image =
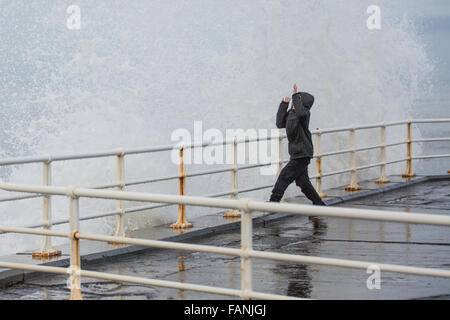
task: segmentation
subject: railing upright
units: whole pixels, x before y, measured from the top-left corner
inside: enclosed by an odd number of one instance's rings
[[[184,229],[193,227],[193,223],[188,223],[186,219],[186,212],[185,210],[186,208],[184,204],[179,204],[178,207],[178,217],[177,222],[171,225],[170,228],[175,229]],[[183,196],[185,193],[186,176],[184,162],[184,147],[181,147],[179,151],[180,162],[179,167],[179,195]]]
[[[114,235],[118,237],[125,237],[125,213],[123,204],[123,200],[117,200],[117,209],[120,213],[116,217],[116,226]],[[119,184],[117,188],[118,191],[124,191],[125,187],[125,156],[122,150],[117,157],[117,183]]]
[[[237,199],[238,197],[238,181],[237,183],[238,175],[238,142],[237,137],[234,138],[233,149],[233,169],[231,172],[231,193],[232,191],[231,198],[233,199]],[[223,217],[240,217],[242,213],[239,210],[233,209],[225,213]]]
[[[381,138],[380,161],[382,164],[380,168],[380,176],[378,180],[376,182],[379,184],[384,184],[389,182],[389,181],[386,176],[386,123],[382,123],[380,134]]]
[[[406,172],[401,176],[404,178],[408,178],[415,177],[416,175],[412,170],[412,125],[413,121],[411,119],[407,124],[407,151]]]
[[[68,270],[70,285],[70,293],[69,300],[82,300],[81,285],[80,251],[79,244],[79,239],[77,238],[77,234],[79,231],[79,198],[72,193],[69,197],[70,201],[70,215],[69,219],[70,231],[70,267]]]
[[[349,132],[350,132],[350,137],[349,135],[350,143],[350,147],[351,151],[350,156],[350,166],[351,170],[350,179],[350,185],[346,187],[347,192],[348,191],[356,191],[361,189],[361,187],[357,184],[357,180],[356,175],[357,175],[356,168],[356,151],[355,132],[355,128],[351,128]]]
[[[252,228],[253,230],[251,212],[247,204],[241,219],[241,248],[242,252],[241,261],[241,288],[242,292],[241,297],[243,299],[250,299],[250,295],[252,291],[252,264],[250,254],[252,250]],[[249,199],[242,199],[242,201],[248,204]]]
[[[321,198],[325,198],[328,196],[323,192],[322,187],[322,164],[321,143],[321,133],[319,128],[317,128],[318,131],[316,135],[316,151],[317,155],[316,164],[317,177],[316,182],[316,188],[318,193]]]
[[[32,256],[36,258],[47,258],[61,255],[61,250],[57,250],[53,248],[51,238],[50,236],[44,236],[42,246],[40,250],[32,253]],[[43,195],[43,221],[45,224],[44,229],[50,230],[52,227],[52,200],[51,195]],[[52,163],[51,156],[48,156],[48,160],[43,163],[43,185],[48,186],[52,185]]]
[[[283,154],[282,150],[283,144],[283,136],[280,132],[280,135],[278,141],[278,157],[279,163],[278,161],[279,167],[278,165],[277,179],[281,173],[281,172],[283,168]]]

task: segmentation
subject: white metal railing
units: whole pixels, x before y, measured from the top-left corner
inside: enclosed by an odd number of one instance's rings
[[[1,198],[0,202],[11,201],[43,197],[43,223],[22,228],[4,227],[0,226],[0,233],[18,233],[44,236],[42,248],[34,255],[41,256],[59,255],[61,251],[53,249],[50,237],[63,237],[71,239],[71,265],[69,269],[0,262],[0,267],[64,274],[69,273],[72,281],[71,298],[81,298],[80,281],[81,276],[199,291],[249,298],[276,299],[285,297],[254,292],[251,283],[251,258],[271,259],[301,263],[309,263],[354,268],[364,268],[377,263],[315,257],[297,256],[268,252],[260,252],[252,249],[251,212],[259,210],[270,212],[284,212],[298,214],[397,222],[450,226],[449,217],[414,214],[403,215],[398,213],[353,209],[329,208],[256,202],[238,198],[238,194],[269,188],[273,184],[238,189],[237,182],[238,171],[275,164],[257,164],[238,166],[236,158],[231,168],[226,168],[189,173],[185,172],[184,163],[180,161],[179,175],[125,181],[124,162],[125,156],[167,151],[178,148],[182,161],[184,150],[191,148],[233,144],[236,153],[238,144],[264,140],[278,139],[280,149],[279,171],[287,160],[282,160],[281,153],[282,145],[285,135],[280,136],[215,142],[207,142],[176,147],[172,145],[138,149],[122,149],[82,154],[16,158],[0,160],[0,166],[35,163],[43,163],[43,187],[7,184],[0,184],[0,189],[31,194]],[[117,275],[80,270],[79,239],[182,250],[190,250],[213,253],[240,256],[243,268],[241,290],[228,289]],[[450,154],[412,156],[412,143],[444,142],[450,139],[445,137],[417,139],[412,139],[412,125],[426,123],[449,123],[450,119],[422,119],[314,131],[316,148],[317,174],[311,177],[316,179],[317,189],[322,197],[326,197],[322,190],[322,178],[350,172],[350,183],[346,190],[357,190],[356,172],[375,167],[380,167],[380,176],[377,183],[386,183],[386,165],[406,161],[405,178],[414,176],[412,169],[412,161],[418,159],[448,158]],[[242,245],[241,249],[224,248],[138,239],[125,238],[124,221],[124,214],[163,207],[178,204],[179,216],[175,228],[192,226],[186,221],[185,206],[192,205],[231,209],[229,215],[242,215],[241,231]],[[117,183],[92,187],[87,189],[51,187],[52,162],[85,159],[102,157],[117,157]],[[231,172],[231,191],[216,193],[203,198],[184,196],[186,178],[220,173]],[[78,197],[89,197],[117,200],[117,209],[112,211],[80,218],[78,212]],[[145,184],[179,179],[180,196],[124,192],[126,186]],[[79,221],[101,218],[110,216],[117,216],[115,237],[79,232]],[[350,148],[322,153],[321,146],[322,135],[349,131]],[[376,264],[384,271],[398,272],[450,278],[450,271],[383,264]],[[69,195],[71,206],[71,213],[69,219],[51,220],[51,204],[52,196]],[[350,154],[350,168],[322,173],[322,158],[341,154]],[[355,140],[357,131],[361,130],[380,128],[380,144],[356,148]],[[355,156],[357,152],[380,149],[380,162],[357,166]],[[386,143],[386,127],[406,125],[406,141]],[[387,148],[399,145],[407,145],[406,157],[389,161],[385,161]],[[124,208],[122,200],[154,202],[137,207]],[[70,233],[60,232],[51,230],[51,226],[66,223],[70,224]],[[213,198],[231,196],[230,200]],[[118,191],[101,190],[114,188]],[[41,227],[45,229],[34,230]]]
[[[209,197],[218,197],[229,196],[233,199],[237,199],[239,194],[270,188],[272,184],[239,189],[237,183],[238,171],[278,164],[280,173],[283,164],[288,160],[282,160],[281,153],[283,140],[287,137],[283,134],[278,136],[236,139],[214,142],[204,142],[181,146],[167,145],[135,149],[120,149],[80,154],[51,155],[23,157],[0,160],[0,166],[39,163],[43,163],[43,185],[52,185],[52,163],[60,161],[113,157],[117,157],[117,166],[116,183],[90,187],[94,189],[106,189],[115,188],[122,191],[128,186],[141,185],[171,180],[179,180],[179,195],[185,195],[186,178],[229,172],[231,173],[231,190],[213,194],[205,195]],[[412,161],[420,159],[450,158],[450,154],[412,156],[412,143],[437,142],[450,141],[450,138],[444,137],[421,139],[412,139],[412,125],[427,123],[450,123],[450,119],[421,119],[417,120],[409,120],[327,129],[319,129],[311,132],[315,136],[316,152],[316,174],[310,177],[316,180],[316,189],[322,197],[326,197],[322,189],[322,178],[343,174],[350,173],[350,183],[346,189],[352,191],[360,189],[356,177],[358,171],[376,167],[380,167],[380,175],[376,183],[387,183],[386,166],[393,163],[406,162],[406,172],[402,175],[406,178],[415,176],[412,170]],[[132,180],[126,180],[125,168],[124,164],[126,156],[132,155],[171,151],[179,148],[180,160],[179,174],[170,176]],[[216,169],[190,173],[186,173],[183,161],[183,153],[185,149],[220,145],[234,145],[235,157],[233,165],[229,168]],[[278,139],[280,154],[279,161],[274,163],[238,166],[236,155],[238,144]],[[124,218],[127,213],[139,212],[171,205],[170,204],[147,205],[138,207],[124,208],[123,203],[118,200],[116,210],[98,214],[94,214],[81,218],[81,220],[88,220],[112,216],[117,217],[115,236],[125,236]],[[0,198],[0,202],[13,201],[43,197],[43,223],[27,227],[36,228],[43,227],[49,231],[53,225],[69,223],[69,219],[52,220],[52,210],[51,195],[31,194]],[[331,151],[322,153],[321,146],[321,137],[325,134],[342,133],[349,132],[349,149]],[[350,154],[350,167],[343,169],[322,173],[322,158],[341,154]],[[356,148],[355,138],[358,131],[380,128],[380,144]],[[355,156],[357,152],[365,151],[380,149],[380,162],[357,166]],[[406,140],[387,143],[386,138],[386,127],[406,125]],[[406,157],[389,161],[386,161],[387,148],[405,144],[407,148]],[[51,242],[51,237],[44,237],[41,249],[33,254],[37,256],[52,256],[61,254],[58,250],[53,249]],[[173,224],[171,228],[185,228],[193,226],[187,222],[184,205],[178,205],[179,214],[177,222]],[[225,215],[232,216],[240,216],[241,212],[237,210],[232,210]]]
[[[291,297],[255,292],[252,283],[252,259],[266,259],[306,264],[315,264],[347,268],[366,269],[377,265],[380,271],[438,277],[450,278],[450,270],[386,264],[371,262],[349,260],[258,251],[253,249],[252,240],[252,212],[258,211],[269,212],[280,212],[303,215],[309,215],[377,221],[382,221],[443,226],[450,227],[450,220],[449,216],[380,211],[363,209],[354,209],[260,202],[247,199],[218,199],[203,197],[185,196],[91,189],[72,187],[58,187],[27,185],[19,185],[0,183],[0,189],[16,192],[37,193],[47,196],[68,196],[70,203],[70,228],[69,232],[23,228],[6,227],[0,226],[0,231],[23,234],[62,237],[70,239],[70,266],[67,268],[0,262],[0,267],[58,274],[68,274],[71,285],[70,299],[82,299],[81,286],[81,277],[101,279],[146,285],[197,291],[215,294],[239,297],[246,299],[295,299]],[[131,238],[84,233],[79,231],[79,198],[94,198],[173,204],[232,209],[242,211],[243,215],[241,219],[241,249],[232,248]],[[201,252],[241,257],[241,289],[231,289],[130,276],[82,270],[80,260],[80,239],[150,247]]]

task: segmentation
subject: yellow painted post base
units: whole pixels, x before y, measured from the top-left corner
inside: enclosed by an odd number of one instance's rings
[[[191,223],[182,223],[178,222],[173,224],[169,227],[172,229],[183,229],[192,228],[193,226],[193,224]]]
[[[390,180],[384,177],[383,177],[381,178],[380,178],[377,180],[376,181],[377,184],[385,184],[390,182]]]
[[[224,215],[224,217],[232,217],[230,218],[237,217],[241,217],[242,214],[241,211],[237,210],[231,210],[227,212]]]
[[[449,171],[448,169],[447,174],[450,174],[450,170]]]
[[[324,199],[328,197],[327,194],[323,193],[324,192],[319,192],[319,196],[323,199]]]
[[[32,253],[32,257],[36,259],[44,258],[42,259],[49,258],[59,256],[62,254],[61,250],[57,250],[55,249],[51,251],[41,252],[43,251],[37,251]]]
[[[351,191],[349,192],[357,191],[363,189],[357,184],[353,184],[355,185],[350,185],[344,189],[347,191]]]
[[[73,289],[71,292],[68,300],[83,300],[82,294],[80,289]]]
[[[404,178],[411,178],[416,176],[416,174],[414,173],[406,173],[401,176]]]

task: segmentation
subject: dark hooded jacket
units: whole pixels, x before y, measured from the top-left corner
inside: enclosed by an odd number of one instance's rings
[[[289,104],[283,101],[280,105],[277,115],[276,124],[278,128],[286,128],[287,138],[289,142],[288,148],[291,159],[308,158],[313,158],[313,146],[311,133],[309,129],[310,115],[310,110],[314,102],[314,98],[311,94],[304,92],[300,92],[293,95],[292,99],[295,110],[291,109],[287,111]]]

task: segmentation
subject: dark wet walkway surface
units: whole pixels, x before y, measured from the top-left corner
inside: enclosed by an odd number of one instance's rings
[[[325,219],[327,227],[315,228],[306,217],[299,216],[285,219],[262,226],[254,228],[254,246],[256,250],[356,260],[444,269],[450,269],[450,228],[440,227],[363,221],[331,218]],[[381,273],[381,290],[367,290],[366,280],[370,275],[364,270],[348,269],[324,266],[307,265],[263,260],[253,260],[253,286],[256,291],[316,299],[410,299],[419,298],[450,299],[450,279],[388,273]],[[84,269],[191,283],[240,289],[240,259],[202,253],[161,250],[150,250],[139,254],[112,258],[99,263],[83,264]],[[374,209],[450,215],[450,180],[442,180],[418,184],[402,189],[345,203],[342,207],[366,207]],[[229,299],[226,297],[180,290],[126,284],[83,278],[82,291],[85,299]],[[23,283],[0,291],[0,299],[67,299],[69,291],[66,286],[67,277],[51,275],[38,275]],[[188,242],[238,248],[240,244],[240,231],[235,231],[206,237]]]

